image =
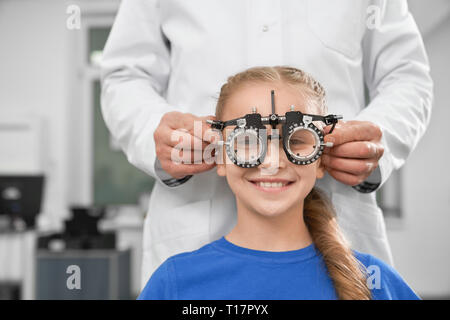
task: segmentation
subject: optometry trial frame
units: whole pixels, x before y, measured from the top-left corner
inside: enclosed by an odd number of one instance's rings
[[[322,154],[325,147],[332,147],[333,143],[329,142],[325,143],[323,132],[313,124],[313,121],[320,121],[328,125],[332,125],[329,133],[332,133],[339,119],[343,119],[343,115],[334,115],[332,114],[324,116],[303,113],[299,111],[294,111],[294,106],[290,106],[290,111],[281,116],[275,113],[274,90],[271,90],[271,102],[272,112],[269,116],[263,117],[257,112],[255,107],[252,108],[252,113],[239,118],[226,121],[212,120],[206,120],[207,123],[211,125],[211,128],[221,131],[228,126],[236,126],[225,141],[218,141],[217,145],[226,145],[226,151],[229,158],[234,164],[244,168],[249,168],[259,166],[264,160],[267,149],[267,139],[283,139],[283,148],[287,157],[292,163],[300,165],[307,165],[316,161]],[[273,130],[278,124],[282,124],[282,136],[275,134],[267,135],[265,125],[270,124]],[[249,159],[245,156],[252,154]],[[240,156],[244,152],[244,159]]]

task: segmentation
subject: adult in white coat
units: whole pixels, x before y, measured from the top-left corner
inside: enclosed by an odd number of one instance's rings
[[[227,77],[251,66],[266,65],[290,65],[304,70],[313,75],[326,88],[329,113],[344,115],[347,121],[335,129],[335,148],[322,159],[329,173],[317,184],[329,194],[337,210],[339,224],[355,249],[392,263],[382,212],[377,205],[374,192],[369,192],[384,184],[393,169],[400,168],[423,134],[429,122],[432,102],[432,86],[428,63],[421,36],[404,0],[294,0],[194,0],[123,0],[104,51],[102,71],[102,109],[105,121],[112,134],[119,142],[131,163],[156,179],[144,225],[142,286],[165,259],[176,253],[193,250],[228,233],[236,223],[236,206],[226,181],[207,165],[175,167],[168,165],[170,130],[190,125],[189,119],[213,114],[219,90]],[[370,165],[363,171],[357,158],[365,158]]]

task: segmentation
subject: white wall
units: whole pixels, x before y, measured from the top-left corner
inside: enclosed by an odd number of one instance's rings
[[[44,121],[47,155],[45,170],[47,174],[43,211],[45,214],[43,222],[48,221],[53,225],[60,220],[53,217],[63,217],[67,214],[66,201],[67,176],[67,133],[65,129],[67,125],[66,113],[69,89],[68,85],[69,73],[68,31],[66,27],[66,15],[64,1],[46,0],[1,0],[0,5],[0,114],[30,115],[38,117]]]
[[[434,28],[439,27],[444,19],[448,19],[448,16],[450,12],[450,2],[447,0],[430,0],[426,1],[422,0],[408,0],[409,9],[413,14],[417,24],[422,33],[423,36],[427,37],[429,33],[433,32]]]
[[[450,117],[450,19],[449,13],[450,1],[444,8],[441,4],[433,10],[436,14],[430,12],[432,1],[423,1],[423,5],[428,6],[428,16],[423,16],[423,11],[418,11],[422,7],[411,6],[411,9],[417,8],[418,22],[422,21],[426,27],[432,25],[426,19],[435,20],[425,37],[425,44],[429,56],[434,84],[435,100],[430,125],[425,135],[407,162],[404,168],[403,194],[404,198],[403,206],[405,217],[404,223],[396,229],[388,230],[388,234],[393,251],[396,268],[405,279],[422,295],[434,297],[443,296],[450,297],[450,181],[450,169],[448,162],[450,158],[448,121]],[[441,11],[448,12],[446,16],[436,25],[436,17]]]

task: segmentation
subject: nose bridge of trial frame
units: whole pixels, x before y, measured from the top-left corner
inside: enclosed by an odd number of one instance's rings
[[[269,116],[260,118],[262,123],[270,125],[274,130],[278,124],[286,122],[286,116],[280,116],[275,113],[275,103],[274,90],[271,90],[271,110],[272,112]],[[322,121],[327,125],[332,125],[332,126],[328,134],[332,133],[339,119],[343,119],[343,115],[331,115],[323,116]],[[224,129],[224,122],[211,120],[207,119],[206,122],[212,126],[212,127],[221,131]],[[302,122],[307,125],[313,121],[318,119],[314,119],[314,114],[313,116],[306,114],[300,113],[303,115]],[[236,120],[237,127],[244,127],[246,123],[245,116]],[[268,139],[279,139],[281,138],[279,134],[271,134],[267,135]],[[290,105],[290,112],[294,112],[294,105]],[[252,107],[252,114],[256,114],[256,107]]]

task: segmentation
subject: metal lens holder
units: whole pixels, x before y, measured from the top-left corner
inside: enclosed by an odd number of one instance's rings
[[[285,115],[286,120],[282,128],[283,132],[283,147],[288,160],[295,164],[304,165],[310,164],[317,160],[322,155],[324,147],[330,145],[324,144],[324,137],[322,131],[312,123],[313,119],[312,115],[307,115],[295,111],[289,112]],[[313,135],[315,142],[313,152],[306,156],[297,155],[296,153],[291,150],[289,141],[294,134],[301,130],[305,130]]]
[[[339,119],[343,119],[342,115],[334,115],[332,114],[325,116],[306,114],[299,111],[294,111],[294,106],[290,107],[290,111],[281,116],[275,113],[274,96],[274,90],[271,91],[272,101],[272,113],[266,117],[262,117],[260,113],[256,113],[256,107],[252,107],[252,114],[247,114],[243,117],[225,121],[205,120],[214,129],[221,131],[228,126],[236,126],[231,134],[227,137],[226,141],[218,141],[219,146],[225,144],[228,157],[235,164],[244,168],[251,168],[260,165],[264,160],[267,150],[267,138],[272,139],[276,139],[283,138],[283,148],[287,157],[292,163],[300,165],[307,165],[316,161],[322,154],[325,147],[333,147],[333,142],[324,143],[324,136],[321,130],[314,125],[313,121],[320,121],[328,125],[332,125],[329,134],[332,133]],[[260,151],[255,160],[244,162],[238,160],[234,151],[234,142],[238,136],[244,134],[255,135],[261,145]],[[289,143],[292,136],[299,130],[306,130],[313,134],[315,140],[314,149],[312,153],[306,156],[299,155],[292,151]],[[265,125],[270,124],[274,130],[278,124],[282,124],[282,136],[271,135],[267,135]],[[264,133],[260,135],[260,130]]]
[[[241,167],[248,168],[255,167],[261,164],[264,160],[266,153],[266,135],[261,135],[260,130],[266,131],[266,128],[261,120],[261,115],[256,113],[248,114],[243,118],[236,119],[236,127],[230,134],[227,138],[226,142],[222,143],[226,145],[226,152],[230,160],[235,164]],[[260,152],[254,161],[244,162],[240,162],[236,156],[234,150],[234,144],[236,140],[239,135],[246,135],[251,134],[255,136],[261,146]]]

